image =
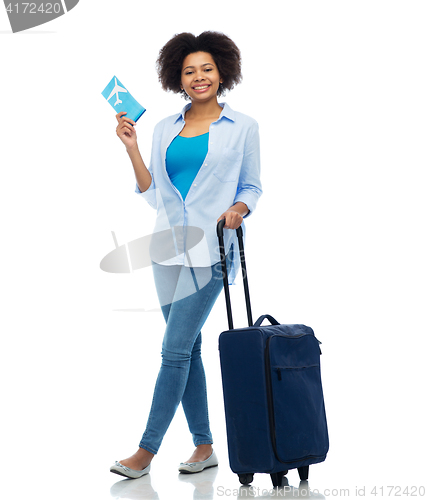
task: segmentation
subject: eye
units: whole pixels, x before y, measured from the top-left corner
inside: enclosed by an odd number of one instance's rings
[[[189,71],[185,72],[185,75],[189,75],[193,72],[192,71]]]

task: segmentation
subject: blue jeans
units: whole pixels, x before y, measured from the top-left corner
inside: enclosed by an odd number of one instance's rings
[[[166,328],[162,345],[162,362],[155,386],[152,404],[145,431],[138,446],[154,454],[158,452],[160,445],[178,407],[181,402],[195,446],[213,443],[209,422],[205,373],[201,357],[201,329],[205,322],[223,287],[221,261],[210,267],[202,268],[194,268],[182,266],[167,266],[153,263],[153,271],[156,288],[166,324]],[[233,245],[226,258],[228,272],[233,258]]]

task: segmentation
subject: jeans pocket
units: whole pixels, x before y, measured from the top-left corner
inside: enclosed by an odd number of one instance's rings
[[[224,148],[220,159],[218,165],[214,168],[213,174],[219,181],[224,182],[232,182],[238,179],[243,158],[243,153],[233,149],[229,148]]]

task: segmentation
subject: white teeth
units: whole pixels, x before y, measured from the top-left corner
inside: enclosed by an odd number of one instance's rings
[[[199,90],[204,89],[209,87],[209,85],[205,85],[205,86],[194,87],[195,90]]]

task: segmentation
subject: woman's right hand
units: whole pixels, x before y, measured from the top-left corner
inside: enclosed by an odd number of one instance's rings
[[[137,137],[135,129],[136,122],[125,116],[127,113],[123,111],[115,115],[118,123],[116,130],[117,135],[125,145],[127,149],[131,149],[137,145]]]

